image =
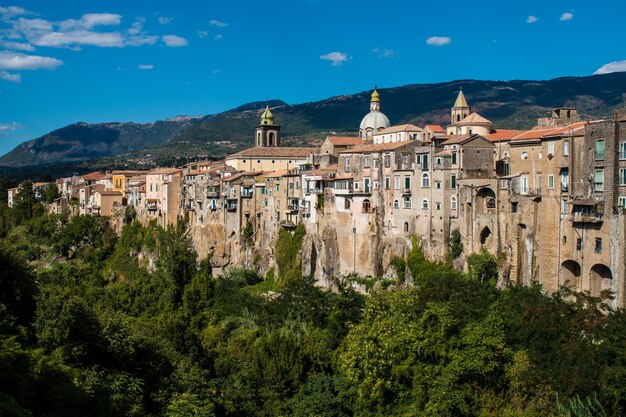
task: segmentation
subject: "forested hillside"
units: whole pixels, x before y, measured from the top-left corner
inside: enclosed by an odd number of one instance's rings
[[[217,277],[206,262],[199,262],[183,226],[164,230],[154,225],[140,226],[129,209],[120,237],[113,232],[105,218],[47,215],[26,186],[13,209],[0,205],[0,416],[518,416],[622,416],[626,411],[626,313],[603,305],[600,299],[564,290],[552,296],[544,294],[539,286],[495,288],[496,258],[485,252],[470,258],[470,274],[459,273],[448,264],[429,263],[416,244],[405,259],[394,259],[396,279],[389,282],[375,277],[344,276],[334,291],[321,290],[300,273],[299,250],[305,230],[281,231],[277,246],[277,268],[264,277],[251,270],[232,269]],[[358,284],[370,292],[366,296],[350,288]]]

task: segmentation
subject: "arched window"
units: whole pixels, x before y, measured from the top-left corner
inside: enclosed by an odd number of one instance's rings
[[[452,196],[451,199],[451,207],[450,205],[451,210],[457,210],[457,200],[456,196]]]
[[[344,209],[350,209],[351,203],[349,199],[347,198],[345,198],[344,201]]]
[[[429,201],[427,199],[423,199],[422,202],[422,209],[426,210],[427,209],[429,208]]]
[[[411,197],[409,196],[405,196],[403,199],[403,206],[406,210],[407,209],[411,208]]]
[[[262,145],[261,142],[261,134],[259,131],[257,134],[257,146],[261,146]]]
[[[274,142],[275,136],[273,132],[272,131],[269,135],[269,141],[268,146],[274,146]]]
[[[369,200],[367,199],[363,201],[362,206],[362,212],[365,213],[370,213],[371,211],[371,204]]]
[[[394,200],[394,208],[399,208],[399,202],[396,198],[396,200]]]
[[[404,225],[404,232],[408,232],[409,230],[409,226],[408,222],[405,222]]]
[[[430,179],[429,174],[425,173],[422,176],[422,182],[421,186],[424,188],[426,188],[430,187]]]

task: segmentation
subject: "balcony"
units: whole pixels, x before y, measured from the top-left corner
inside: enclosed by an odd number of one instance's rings
[[[409,188],[405,188],[404,190],[403,188],[402,194],[405,195],[411,195],[411,189]]]
[[[569,215],[568,219],[574,223],[599,223],[603,222],[603,213],[591,213],[577,212]]]

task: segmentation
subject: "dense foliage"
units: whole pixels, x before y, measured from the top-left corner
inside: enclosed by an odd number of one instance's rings
[[[394,259],[397,282],[390,286],[374,286],[367,297],[341,286],[334,292],[322,291],[301,275],[299,249],[305,233],[303,228],[281,232],[277,249],[278,274],[263,277],[250,270],[232,269],[215,278],[207,261],[200,262],[183,227],[163,229],[153,224],[143,226],[129,218],[120,235],[116,237],[103,218],[44,215],[36,209],[30,218],[5,207],[0,212],[0,222],[5,225],[0,244],[0,416],[550,416],[620,416],[626,409],[626,315],[622,310],[613,310],[587,294],[573,294],[565,290],[553,295],[544,294],[539,286],[496,289],[493,277],[494,258],[484,251],[472,259],[470,275],[455,271],[450,265],[428,262],[416,241],[405,259]],[[414,285],[406,287],[404,276],[410,274]]]

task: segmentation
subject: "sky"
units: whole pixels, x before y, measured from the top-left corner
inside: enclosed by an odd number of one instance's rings
[[[292,105],[371,89],[374,83],[383,88],[415,83],[432,83],[463,79],[503,80],[524,79],[542,80],[565,76],[582,76],[605,72],[626,71],[626,1],[620,0],[529,0],[521,2],[488,1],[308,0],[239,0],[217,1],[114,0],[10,1],[0,0],[0,155],[7,152],[22,142],[75,122],[137,121],[146,122],[182,115],[207,115],[227,110],[248,102],[280,98]]]

